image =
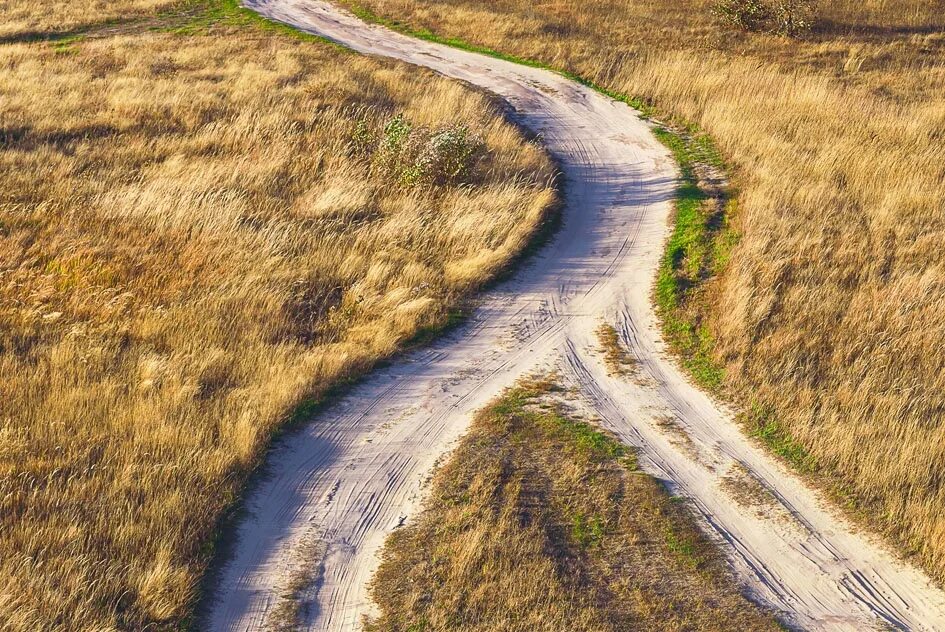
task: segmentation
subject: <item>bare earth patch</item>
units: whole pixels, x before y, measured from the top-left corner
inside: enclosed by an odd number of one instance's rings
[[[739,464],[734,464],[728,473],[722,479],[721,484],[724,489],[729,492],[735,501],[746,507],[754,507],[760,510],[777,505],[776,500],[768,490],[745,468]]]

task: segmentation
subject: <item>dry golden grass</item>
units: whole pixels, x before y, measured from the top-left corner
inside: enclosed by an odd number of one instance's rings
[[[0,0],[0,43],[42,37],[52,32],[59,33],[67,33],[93,25],[131,21],[150,15],[159,10],[171,8],[175,5],[183,4],[182,0],[85,0],[77,3],[73,0]]]
[[[0,446],[0,628],[9,631],[171,628],[190,612],[220,513],[232,502],[271,435],[302,401],[364,371],[425,328],[442,324],[455,306],[520,252],[553,203],[552,167],[541,149],[524,139],[484,97],[427,73],[346,54],[324,45],[250,27],[219,24],[189,36],[143,30],[60,45],[17,43],[0,44]],[[413,136],[422,150],[439,127],[464,125],[484,142],[462,186],[433,181],[403,186],[366,147],[355,148],[355,132],[374,133],[399,111],[414,124]]]
[[[733,220],[741,237],[722,276],[714,281],[707,316],[730,387],[766,426],[775,419],[858,504],[941,579],[945,579],[945,422],[945,249],[945,33],[945,15],[940,0],[824,1],[822,23],[809,38],[797,42],[768,35],[735,35],[712,24],[706,0],[604,0],[592,3],[573,0],[369,0],[360,3],[380,15],[576,72],[610,88],[648,99],[662,112],[696,123],[712,135],[733,168],[740,212]]]
[[[612,375],[625,376],[632,373],[636,367],[637,361],[621,342],[617,330],[610,324],[602,323],[595,332],[609,372]]]
[[[367,629],[389,632],[414,630],[435,631],[642,631],[777,630],[776,623],[740,596],[713,547],[702,537],[684,506],[674,502],[656,480],[636,470],[632,453],[568,411],[552,383],[532,382],[512,389],[478,415],[469,433],[436,476],[427,506],[414,522],[391,535],[371,591],[382,613]]]

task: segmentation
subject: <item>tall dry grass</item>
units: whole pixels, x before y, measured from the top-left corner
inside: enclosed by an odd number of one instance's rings
[[[110,0],[85,0],[78,2],[71,0],[0,0],[0,43],[38,39],[53,33],[69,33],[93,25],[127,22],[152,15],[156,11],[184,4],[188,0],[121,0],[117,2]]]
[[[380,15],[577,72],[608,87],[651,100],[659,110],[696,123],[712,135],[734,169],[740,211],[733,220],[742,236],[722,277],[714,280],[713,303],[705,307],[730,388],[762,424],[777,423],[812,454],[821,469],[869,516],[924,562],[937,577],[945,580],[945,310],[945,28],[945,11],[940,0],[822,1],[822,20],[810,37],[800,41],[732,33],[712,24],[708,2],[663,0],[579,2],[571,0],[477,2],[473,0],[370,0],[361,3]]]
[[[173,628],[187,615],[209,556],[214,527],[273,433],[300,402],[362,372],[423,329],[446,321],[449,311],[523,249],[553,201],[551,165],[539,147],[525,140],[485,98],[432,74],[345,54],[327,46],[249,28],[216,25],[192,35],[143,31],[62,44],[0,44],[0,628],[11,631]],[[443,125],[483,141],[458,184],[439,177],[404,185],[377,155],[382,138],[363,148],[352,141],[357,129],[379,132],[396,113],[403,113],[421,150]]]

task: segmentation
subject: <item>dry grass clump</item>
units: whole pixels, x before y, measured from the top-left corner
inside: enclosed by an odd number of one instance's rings
[[[658,482],[636,470],[633,457],[624,447],[565,409],[552,383],[536,382],[514,388],[479,414],[469,433],[436,476],[427,506],[414,522],[391,535],[371,590],[382,614],[366,626],[369,631],[539,631],[776,630],[776,623],[741,597],[713,547],[700,535],[685,507],[673,501]]]
[[[362,372],[425,328],[439,326],[462,299],[519,254],[553,202],[552,167],[540,148],[525,140],[484,97],[427,73],[342,53],[326,46],[255,29],[220,26],[193,36],[146,31],[74,42],[67,49],[43,43],[0,45],[0,423],[0,629],[13,630],[170,629],[189,613],[215,526],[275,430],[302,401]],[[434,150],[445,175],[403,184],[373,159],[378,147],[356,145],[356,129],[381,129],[399,113],[412,125],[410,141]],[[458,133],[475,145],[458,171],[448,169],[455,154],[435,141],[440,134]]]
[[[602,353],[610,374],[624,376],[632,373],[637,365],[637,360],[627,349],[620,339],[619,334],[613,326],[607,323],[602,323],[595,332]]]
[[[811,35],[801,40],[736,32],[714,23],[708,0],[622,2],[425,0],[370,0],[362,3],[376,12],[446,36],[472,37],[474,43],[571,70],[610,88],[649,99],[660,111],[694,122],[711,134],[734,170],[740,213],[730,219],[741,237],[704,310],[720,358],[726,366],[727,384],[751,410],[767,436],[779,436],[781,445],[804,446],[821,471],[836,477],[844,491],[941,579],[945,579],[945,486],[940,464],[945,463],[945,314],[945,249],[945,104],[945,13],[939,0],[825,1]]]

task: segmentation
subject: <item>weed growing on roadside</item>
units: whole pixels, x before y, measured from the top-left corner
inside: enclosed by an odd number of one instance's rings
[[[422,623],[425,629],[479,632],[500,629],[537,631],[616,632],[629,629],[722,631],[735,629],[774,630],[777,624],[738,594],[717,552],[698,530],[685,503],[676,502],[655,479],[626,467],[622,444],[570,410],[562,391],[549,377],[522,381],[477,415],[469,432],[433,479],[430,498],[421,514],[390,536],[371,589],[381,615],[365,624],[366,631],[405,630]]]

